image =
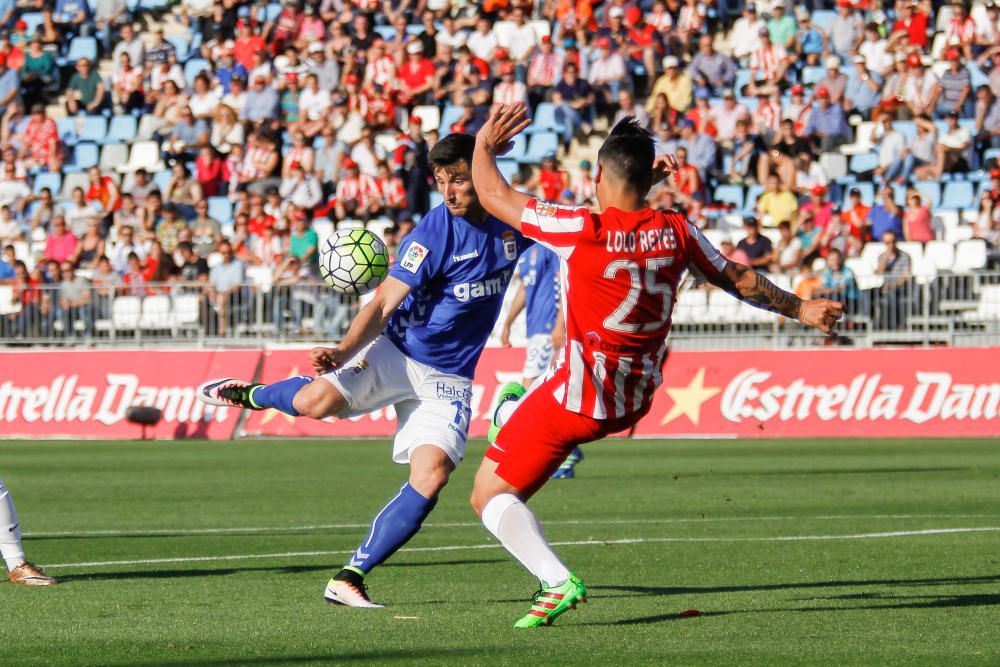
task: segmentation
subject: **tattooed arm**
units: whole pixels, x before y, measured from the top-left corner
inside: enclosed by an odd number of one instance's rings
[[[803,300],[791,293],[781,289],[768,280],[765,276],[744,265],[730,261],[714,282],[718,286],[749,304],[799,321],[829,334],[843,313],[843,307],[840,303],[826,299],[817,299]]]

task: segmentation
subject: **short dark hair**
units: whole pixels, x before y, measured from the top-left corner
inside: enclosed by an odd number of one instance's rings
[[[442,168],[448,168],[453,167],[463,160],[471,167],[472,160],[475,144],[475,137],[469,134],[461,133],[452,133],[437,142],[427,155],[433,171]]]
[[[185,252],[183,251],[193,252],[193,244],[188,241],[183,241],[178,243],[177,247],[178,251]]]
[[[648,192],[652,184],[652,173],[654,158],[654,145],[651,133],[640,125],[635,116],[627,116],[617,123],[600,149],[598,155],[598,161],[607,172],[628,184],[643,196]]]

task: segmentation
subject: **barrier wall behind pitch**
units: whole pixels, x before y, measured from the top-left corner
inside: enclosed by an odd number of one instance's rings
[[[637,437],[951,437],[1000,435],[1000,347],[782,351],[674,352],[669,356],[651,411],[633,431]],[[153,437],[226,439],[236,434],[240,412],[228,408],[214,409],[195,401],[195,388],[205,378],[229,376],[272,382],[289,376],[310,373],[307,349],[149,351],[145,350],[60,351],[32,350],[0,353],[0,437],[137,438],[141,429],[125,420],[125,410],[132,405],[152,405],[163,410],[163,421],[149,433]],[[320,421],[290,418],[274,411],[248,413],[240,434],[282,437],[388,437],[395,431],[395,414],[391,407],[354,419]],[[524,352],[517,349],[487,349],[473,384],[471,435],[485,436],[491,407],[502,384],[519,378]]]

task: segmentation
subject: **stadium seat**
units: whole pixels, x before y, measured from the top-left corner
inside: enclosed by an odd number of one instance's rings
[[[72,150],[72,157],[63,164],[62,170],[66,174],[83,171],[97,165],[99,161],[99,150],[96,143],[88,142],[82,142],[77,144]]]
[[[167,194],[172,177],[172,172],[168,169],[164,168],[152,175],[153,182],[164,196]]]
[[[741,215],[748,216],[754,215],[757,201],[761,194],[765,191],[762,185],[752,185],[747,190],[742,208]]]
[[[263,266],[248,266],[245,271],[246,279],[254,284],[265,292],[269,292],[273,284],[273,273],[271,267]]]
[[[820,166],[831,180],[837,180],[848,176],[848,163],[846,157],[840,153],[824,153],[820,155],[819,162]]]
[[[527,148],[523,156],[516,158],[519,162],[533,164],[540,163],[546,154],[557,152],[559,144],[558,136],[554,133],[545,132],[531,135],[528,141]],[[510,159],[513,151],[504,157]]]
[[[118,167],[117,170],[121,173],[131,173],[136,171],[141,168],[151,172],[157,172],[165,168],[160,156],[159,145],[154,141],[139,141],[132,145],[129,156],[129,161],[125,164]]]
[[[968,322],[994,322],[1000,320],[1000,285],[982,285],[980,289],[978,301],[975,309],[967,312],[963,313],[963,318]]]
[[[318,239],[318,245],[322,248],[323,243],[334,233],[334,224],[330,220],[320,220],[314,220],[312,223],[312,229],[316,232]]]
[[[80,121],[78,127],[78,140],[92,142],[100,144],[104,142],[107,134],[108,120],[103,116],[84,116]]]
[[[215,196],[207,198],[208,208],[208,216],[223,225],[227,225],[233,222],[233,206],[231,201],[225,196]]]
[[[441,113],[437,106],[431,105],[421,105],[414,108],[411,115],[421,119],[421,126],[427,130],[440,127],[441,121]]]
[[[77,119],[74,117],[62,117],[55,119],[58,135],[61,142],[67,146],[74,146],[78,139],[77,124]]]
[[[451,133],[451,128],[461,117],[464,112],[464,108],[459,106],[446,105],[441,115],[440,124],[438,128],[440,137],[444,137]]]
[[[525,155],[528,143],[528,139],[524,134],[520,134],[514,137],[512,149],[503,156],[506,160],[524,161],[520,159]]]
[[[826,32],[829,24],[836,15],[836,12],[832,10],[823,9],[813,10],[811,14],[812,24],[817,28]]]
[[[950,210],[961,211],[975,206],[975,201],[974,188],[972,183],[967,181],[954,181],[946,183],[941,197],[941,201],[938,207],[943,210]]]
[[[184,64],[184,78],[188,86],[191,86],[197,75],[203,71],[211,77],[212,71],[211,64],[206,60],[202,58],[192,58]]]
[[[375,234],[384,241],[386,232],[390,228],[395,224],[391,219],[385,218],[381,218],[367,222],[365,228]]]
[[[542,132],[551,132],[562,133],[564,129],[562,123],[558,122],[556,116],[556,108],[555,104],[543,102],[538,105],[535,111],[531,125],[525,131],[526,134],[532,134]]]
[[[102,147],[98,166],[102,173],[107,172],[114,172],[117,167],[126,163],[128,159],[128,147],[120,143],[106,144]]]
[[[134,330],[138,327],[141,315],[142,306],[140,297],[132,296],[119,296],[114,299],[112,303],[112,322],[115,330]]]
[[[853,143],[843,145],[839,147],[840,152],[845,155],[854,155],[863,153],[867,153],[873,150],[875,146],[873,139],[873,133],[876,126],[875,122],[865,121],[858,124],[855,129],[855,139]]]
[[[826,69],[822,66],[807,66],[802,68],[801,75],[801,83],[805,86],[813,86],[826,75]]]
[[[986,242],[980,239],[961,240],[956,246],[955,251],[955,260],[952,269],[955,273],[966,273],[984,268],[987,262],[987,249]]]
[[[911,268],[912,274],[919,285],[926,285],[933,281],[937,275],[937,269],[933,261],[923,256],[921,256],[912,262]]]
[[[109,144],[116,143],[121,143],[126,144],[135,141],[137,137],[138,125],[138,121],[134,116],[126,114],[113,115],[110,120],[104,142]]]
[[[897,241],[897,248],[901,251],[907,254],[914,263],[924,260],[924,248],[922,243],[911,241]]]
[[[874,273],[879,263],[879,257],[885,252],[886,248],[885,244],[881,242],[869,242],[863,247],[860,258],[868,269],[868,273]]]
[[[49,172],[41,172],[34,177],[33,192],[36,196],[41,192],[42,188],[48,188],[54,196],[58,195],[60,190],[62,179],[61,174]]]
[[[28,12],[21,14],[20,19],[26,23],[25,34],[30,36],[35,34],[36,30],[44,23],[44,15],[40,12]]]
[[[206,263],[210,269],[222,263],[224,259],[220,252],[211,252],[206,259]]]
[[[938,271],[950,271],[954,264],[955,254],[955,246],[951,243],[944,241],[932,241],[927,243],[924,249],[924,255],[925,259],[933,263],[935,267]]]
[[[72,192],[77,187],[82,188],[85,192],[89,187],[89,179],[87,174],[81,172],[65,173],[62,180],[61,191],[53,194],[59,198],[63,198],[67,199],[71,198]]]
[[[873,151],[868,153],[862,153],[851,155],[849,162],[849,170],[853,175],[858,176],[866,172],[870,172],[878,166],[878,155]]]
[[[0,284],[0,316],[7,315],[13,315],[21,312],[21,303],[14,299],[13,285]]]
[[[139,328],[145,330],[168,330],[173,328],[171,298],[167,295],[155,295],[145,297],[142,303],[141,312],[139,323]]]
[[[705,290],[699,289],[684,289],[678,293],[676,302],[672,314],[672,322],[675,324],[693,324],[701,321],[707,308],[707,294]]]
[[[739,210],[743,209],[744,193],[742,186],[729,184],[725,184],[717,186],[713,194],[713,203],[726,203],[731,204],[734,210]]]
[[[197,294],[180,294],[173,297],[173,325],[179,329],[190,329],[195,327],[199,324],[201,305],[201,296]]]
[[[85,58],[95,64],[98,55],[97,40],[93,37],[87,37],[79,36],[73,38],[70,43],[65,56],[57,58],[57,64],[60,68],[74,65],[80,59]]]
[[[497,159],[497,165],[498,169],[507,181],[511,182],[514,177],[520,172],[520,166],[516,160],[504,159]]]
[[[921,195],[925,204],[932,209],[938,209],[941,199],[941,186],[939,182],[933,181],[917,181],[913,186]]]
[[[185,63],[190,55],[190,43],[187,37],[183,36],[171,36],[164,39],[174,46],[176,54],[176,61],[179,63]]]

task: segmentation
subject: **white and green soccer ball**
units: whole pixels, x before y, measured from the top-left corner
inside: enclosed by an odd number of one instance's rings
[[[339,229],[321,245],[319,256],[319,269],[321,277],[334,290],[344,294],[358,296],[365,294],[379,286],[388,275],[389,265],[388,251],[384,243],[376,234],[364,229]]]

